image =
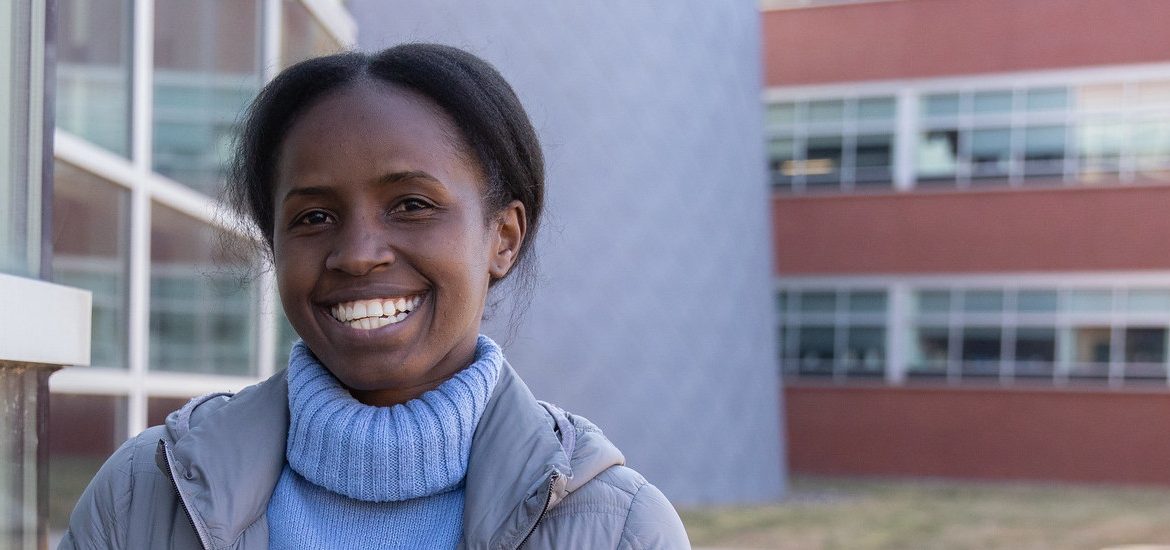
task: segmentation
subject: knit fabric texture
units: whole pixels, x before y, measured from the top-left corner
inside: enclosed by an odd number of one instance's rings
[[[288,368],[290,423],[286,453],[286,465],[268,506],[270,548],[454,548],[462,532],[463,485],[473,434],[498,378],[503,361],[501,349],[488,337],[479,335],[474,362],[435,389],[405,403],[387,407],[369,406],[356,401],[334,376],[318,362],[302,341],[294,345]]]

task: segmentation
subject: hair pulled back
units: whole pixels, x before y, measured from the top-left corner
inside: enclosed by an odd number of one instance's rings
[[[544,176],[543,155],[533,127],[513,89],[489,63],[463,50],[439,44],[409,43],[375,53],[347,52],[303,61],[284,70],[261,91],[246,112],[225,190],[227,201],[254,224],[262,236],[268,255],[273,253],[276,169],[283,139],[297,119],[329,93],[366,79],[397,85],[424,95],[441,108],[455,123],[465,143],[456,144],[470,149],[485,176],[484,208],[489,215],[497,213],[514,199],[524,204],[527,230],[512,271],[531,272],[530,250],[538,229],[544,198]]]

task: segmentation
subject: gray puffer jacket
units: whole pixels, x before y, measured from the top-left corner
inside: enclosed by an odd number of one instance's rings
[[[153,427],[125,443],[110,457],[82,495],[59,548],[182,549],[264,549],[268,547],[267,505],[285,462],[284,456],[288,423],[287,382],[284,372],[234,395],[221,394],[194,400],[168,417],[165,425]],[[679,516],[661,492],[633,470],[623,466],[624,456],[589,421],[538,401],[506,362],[474,436],[467,470],[462,548],[507,549],[525,548],[590,549],[690,548]]]

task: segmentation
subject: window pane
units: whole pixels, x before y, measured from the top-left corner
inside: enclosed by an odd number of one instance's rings
[[[29,74],[36,74],[43,65],[39,51],[43,50],[43,44],[34,45],[31,30],[35,24],[25,3],[6,2],[0,6],[0,272],[32,277],[37,277],[40,271],[41,213],[40,193],[42,182],[38,176],[42,152],[39,146],[29,147],[30,132],[42,126],[41,110],[33,108],[37,103],[35,99],[43,94],[42,82],[30,81]]]
[[[919,180],[946,179],[953,180],[956,174],[958,162],[959,131],[949,129],[947,130],[936,130],[927,132],[920,137],[917,155],[917,167]]]
[[[92,291],[91,348],[91,364],[98,367],[127,368],[128,324],[127,307],[129,291],[128,268],[129,214],[129,193],[124,189],[69,164],[58,161],[55,165],[53,243],[54,252],[52,263],[54,278],[59,283]]]
[[[1056,291],[1032,290],[1023,290],[1018,292],[1017,297],[1017,308],[1020,313],[1031,313],[1054,312],[1057,310],[1058,299]]]
[[[1137,101],[1138,105],[1145,106],[1164,106],[1170,104],[1170,81],[1160,80],[1139,83],[1136,88]]]
[[[228,2],[213,0],[189,0],[181,2],[157,2],[155,14],[154,59],[154,129],[153,162],[155,171],[205,192],[214,193],[220,188],[237,118],[245,105],[258,91],[261,79],[257,37],[262,35],[260,27],[260,0],[243,0]]]
[[[921,291],[917,293],[918,299],[918,311],[921,313],[948,313],[950,309],[950,301],[951,293],[948,291]]]
[[[832,372],[835,355],[835,329],[831,327],[810,327],[806,326],[799,329],[799,347],[798,351],[800,373],[823,374],[828,374]]]
[[[1110,361],[1111,349],[1111,329],[1107,327],[1078,327],[1073,329],[1074,361],[1070,374],[1075,376],[1092,377],[1108,377],[1108,365]]]
[[[1095,111],[1121,109],[1125,103],[1124,87],[1120,84],[1107,84],[1105,85],[1090,85],[1077,88],[1076,93],[1078,108],[1082,110]]]
[[[885,327],[849,327],[847,334],[846,354],[842,362],[850,375],[881,375],[885,368]]]
[[[1033,89],[1026,92],[1025,106],[1028,111],[1043,111],[1062,110],[1068,105],[1068,90],[1065,88],[1044,88],[1040,89]]]
[[[1112,310],[1112,291],[1101,289],[1086,289],[1084,290],[1075,290],[1070,293],[1068,305],[1070,311],[1077,312],[1107,312]]]
[[[131,36],[130,24],[132,10],[129,0],[60,0],[59,10],[56,110],[56,125],[118,155],[128,156],[129,142],[131,51],[129,43]]]
[[[1009,174],[1011,151],[1011,131],[1007,129],[985,129],[972,131],[971,147],[972,176],[977,178],[982,177],[1003,177]]]
[[[795,141],[790,138],[771,139],[768,144],[769,158],[769,168],[773,186],[790,187],[797,172],[795,157]]]
[[[990,92],[978,92],[974,94],[973,103],[973,109],[976,114],[1009,113],[1012,108],[1012,91],[992,91]]]
[[[1143,120],[1133,126],[1136,170],[1139,175],[1146,178],[1164,181],[1170,180],[1170,119],[1160,118],[1158,119]]]
[[[1026,327],[1017,329],[1016,333],[1015,354],[1015,377],[1051,377],[1054,371],[1053,367],[1056,357],[1056,328],[1041,328]]]
[[[949,354],[949,333],[947,327],[919,327],[915,338],[914,360],[910,366],[911,373],[946,373],[947,365]]]
[[[1078,155],[1080,159],[1082,177],[1088,181],[1096,181],[1109,174],[1116,174],[1120,165],[1120,157],[1125,139],[1126,126],[1118,122],[1107,120],[1090,120],[1082,124],[1079,129],[1078,140]]]
[[[988,291],[975,290],[964,292],[963,299],[963,310],[969,313],[1000,313],[1003,309],[1003,295],[1002,291]]]
[[[876,134],[874,135],[859,135],[856,139],[855,172],[854,180],[858,184],[887,183],[892,179],[891,168],[893,161],[893,134]]]
[[[995,376],[999,374],[1002,344],[1002,329],[998,327],[964,327],[962,331],[962,341],[961,356],[963,363],[962,372],[964,376]]]
[[[958,94],[953,93],[949,94],[937,94],[924,96],[924,114],[929,117],[946,116],[956,116],[959,112],[960,102],[960,98]]]
[[[342,51],[342,47],[325,29],[299,0],[282,0],[283,11],[281,18],[282,25],[281,38],[281,66],[286,67],[299,61]]]
[[[841,168],[843,160],[843,138],[839,136],[827,136],[823,137],[811,137],[807,139],[806,160],[803,167],[807,186],[830,187],[838,187],[841,179]]]
[[[1047,176],[1058,176],[1063,174],[1066,144],[1066,128],[1062,126],[1037,126],[1024,128],[1024,175],[1028,177]]]
[[[166,207],[155,205],[152,212],[150,326],[150,368],[158,370],[250,375],[256,372],[251,358],[255,317],[256,289],[246,284],[247,266],[233,262],[223,254],[230,251],[231,241],[227,236],[196,220]]]
[[[796,119],[796,104],[791,102],[769,104],[767,107],[767,125],[789,125],[795,123]]]
[[[857,108],[857,118],[864,121],[893,120],[895,113],[895,102],[894,98],[863,98],[858,101]]]
[[[887,306],[887,294],[883,291],[875,291],[871,292],[852,292],[848,294],[849,304],[848,310],[855,313],[885,313]]]
[[[811,122],[837,122],[842,120],[844,115],[844,100],[828,100],[826,101],[813,101],[808,104],[808,120]]]
[[[1167,328],[1135,328],[1131,327],[1125,330],[1125,377],[1130,378],[1149,378],[1166,379],[1166,358]]]
[[[806,313],[832,313],[836,311],[836,293],[832,292],[807,292],[800,295],[800,311]]]
[[[1132,312],[1170,312],[1170,290],[1164,289],[1131,289],[1126,294],[1126,310]]]
[[[68,519],[79,497],[105,460],[127,438],[126,401],[125,397],[50,393],[48,428],[49,474],[49,528],[53,531],[62,531],[67,527]]]

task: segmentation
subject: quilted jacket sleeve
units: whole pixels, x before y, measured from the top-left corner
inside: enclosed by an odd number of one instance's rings
[[[124,531],[120,522],[124,517],[130,500],[130,483],[135,458],[136,438],[125,443],[109,457],[83,492],[70,517],[67,529],[58,547],[59,550],[71,549],[106,549],[125,548]]]
[[[632,501],[623,527],[619,549],[639,550],[644,549],[690,549],[690,544],[683,525],[676,511],[660,490],[647,482],[639,488]]]

